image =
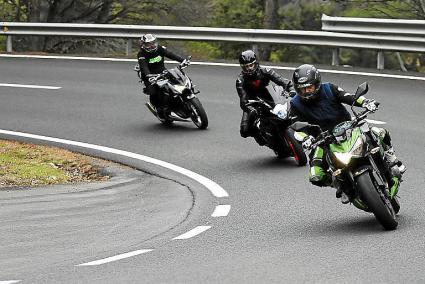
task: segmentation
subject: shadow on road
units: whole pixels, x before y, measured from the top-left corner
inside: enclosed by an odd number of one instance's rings
[[[208,133],[208,129],[202,131],[192,124],[188,123],[177,123],[170,126],[165,126],[158,122],[154,121],[152,123],[148,123],[134,124],[127,126],[126,132],[131,136],[138,135],[136,136],[144,135],[142,136],[149,135],[155,135],[161,134],[161,135],[169,133],[170,134],[190,134],[195,133],[198,135],[204,133]]]
[[[309,236],[339,235],[341,236],[368,235],[372,233],[391,233],[391,231],[386,231],[375,218],[373,214],[368,214],[355,219],[349,219],[345,218],[334,222],[329,222],[329,220],[323,220],[323,222],[316,222],[315,224],[308,227],[308,232],[303,232],[309,234]],[[398,215],[398,220],[399,224],[396,230],[402,230],[405,223],[406,225],[406,217],[402,215]]]
[[[278,169],[276,168],[285,169],[292,168],[297,169],[297,168],[301,169],[305,169],[305,167],[298,167],[295,162],[294,158],[290,157],[281,159],[278,159],[271,151],[268,157],[266,152],[262,158],[255,157],[250,157],[246,159],[241,159],[239,162],[244,165],[244,168],[256,170]]]

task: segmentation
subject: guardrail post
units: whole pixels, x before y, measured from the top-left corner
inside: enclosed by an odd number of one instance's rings
[[[252,49],[257,56],[258,58],[259,52],[258,44],[253,44],[252,47]]]
[[[7,35],[6,42],[6,50],[9,54],[10,53],[13,51],[12,42],[12,37],[11,35]]]
[[[377,69],[379,70],[383,70],[384,68],[384,52],[382,51],[378,51],[377,56]]]
[[[340,64],[339,59],[339,48],[337,48],[332,50],[332,66],[338,66]]]
[[[131,55],[132,51],[132,39],[127,39],[126,50],[126,54],[127,56]]]

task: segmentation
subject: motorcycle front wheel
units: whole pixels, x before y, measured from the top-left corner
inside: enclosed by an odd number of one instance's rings
[[[368,171],[364,172],[364,173],[357,177],[357,183],[360,196],[363,201],[365,201],[368,207],[373,213],[382,226],[387,230],[395,230],[398,224],[394,210],[389,202],[388,198],[380,194],[376,188],[374,184]]]
[[[197,97],[196,97],[187,102],[189,105],[191,110],[191,114],[190,116],[194,124],[200,129],[206,129],[208,126],[208,118],[206,113],[201,103]]]

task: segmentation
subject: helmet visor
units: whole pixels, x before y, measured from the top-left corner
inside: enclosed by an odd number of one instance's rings
[[[158,45],[156,40],[150,42],[146,42],[142,43],[142,45],[143,49],[144,49],[149,52],[155,51],[157,49]]]
[[[250,63],[245,64],[241,64],[241,67],[243,72],[248,74],[252,74],[257,68],[257,62],[255,61]]]
[[[306,84],[298,84],[297,87],[299,95],[304,99],[309,99],[311,98],[317,93],[316,86],[312,84],[308,84],[308,83]]]

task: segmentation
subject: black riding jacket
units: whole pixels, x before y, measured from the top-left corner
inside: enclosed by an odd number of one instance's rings
[[[167,50],[165,46],[159,46],[155,52],[148,52],[142,49],[138,52],[137,56],[140,69],[141,73],[141,77],[145,84],[147,83],[147,76],[150,74],[158,74],[165,70],[164,59],[165,57],[179,62],[183,62],[184,58],[168,50]]]
[[[245,111],[249,111],[249,109],[246,105],[249,99],[253,99],[260,98],[270,103],[274,104],[274,100],[266,88],[272,80],[276,84],[281,86],[287,91],[294,91],[293,85],[291,81],[284,78],[272,69],[264,67],[259,67],[254,74],[250,75],[241,72],[236,81],[236,87],[240,101],[240,105],[241,109]]]

